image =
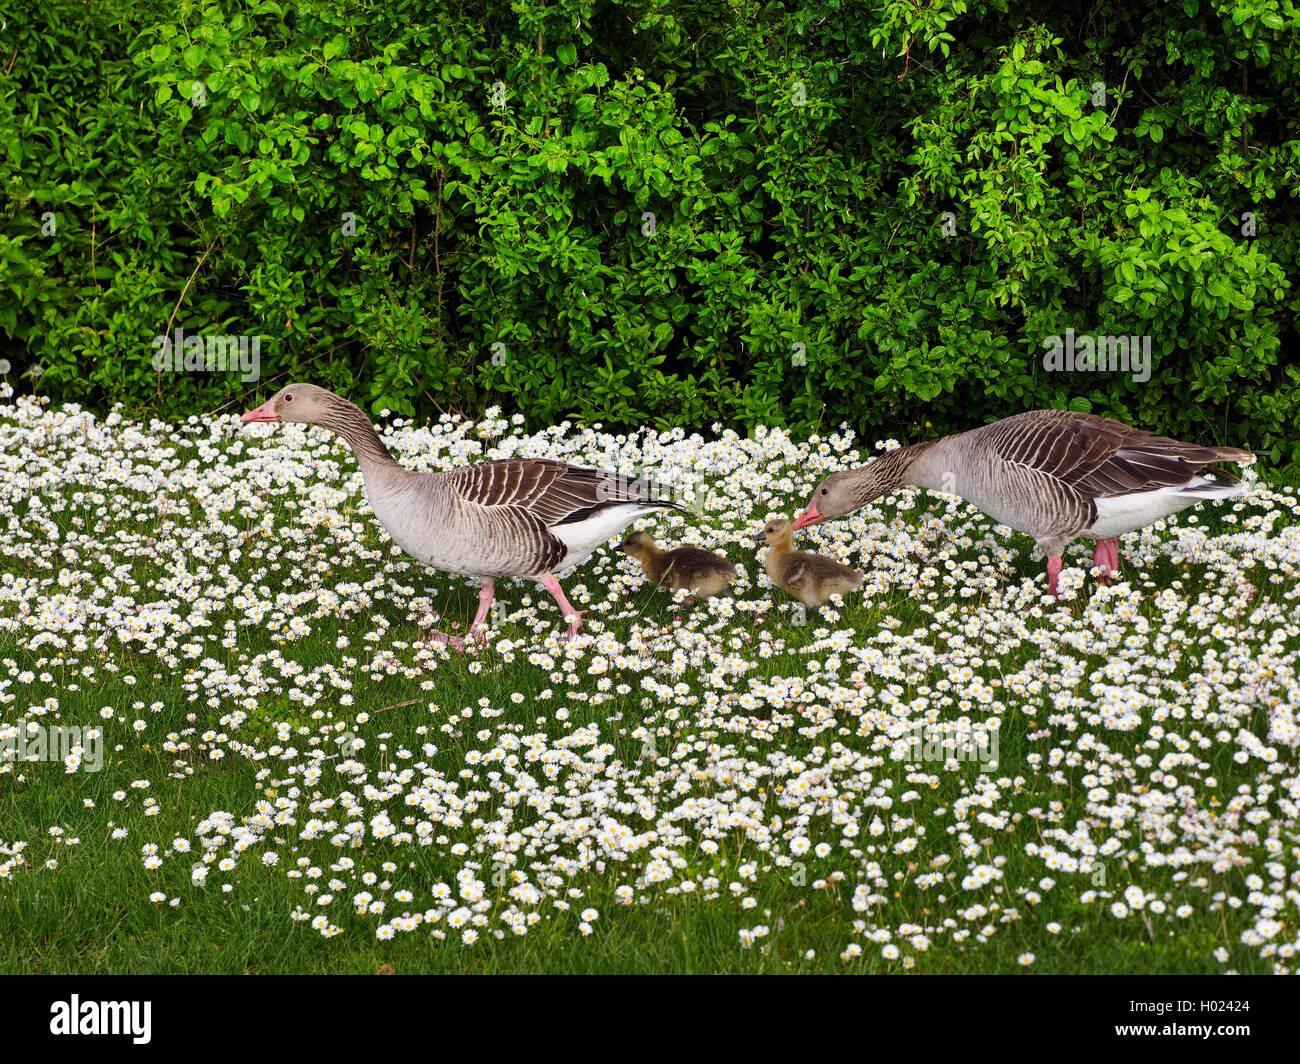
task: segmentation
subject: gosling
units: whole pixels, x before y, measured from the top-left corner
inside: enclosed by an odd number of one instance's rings
[[[639,562],[647,578],[655,583],[676,590],[689,590],[695,598],[704,599],[720,593],[736,575],[736,567],[719,555],[697,548],[688,546],[666,551],[660,550],[652,537],[644,532],[637,532],[626,538],[618,548]]]
[[[819,555],[796,551],[792,548],[793,524],[790,520],[776,520],[768,523],[754,539],[757,544],[768,543],[769,548],[763,563],[770,578],[782,589],[808,606],[821,607],[835,594],[845,594],[860,587],[865,580],[862,573]]]

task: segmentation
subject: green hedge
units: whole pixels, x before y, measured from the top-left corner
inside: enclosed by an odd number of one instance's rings
[[[1299,470],[1296,257],[1300,242],[1300,18],[1293,0],[1074,3],[881,0],[440,3],[394,0],[275,3],[35,0],[5,10],[0,40],[0,332],[22,390],[170,415],[250,403],[285,381],[309,377],[395,413],[521,409],[535,425],[567,417],[619,426],[784,423],[806,432],[847,421],[867,436],[913,439],[1039,406],[1076,406],[1194,439],[1248,444],[1279,468]],[[260,335],[262,383],[251,386],[236,373],[157,373],[153,337],[179,327],[188,335]],[[1149,337],[1151,375],[1046,371],[1044,341],[1067,333]]]

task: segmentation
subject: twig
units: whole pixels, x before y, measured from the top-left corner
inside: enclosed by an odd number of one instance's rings
[[[100,288],[98,280],[95,273],[96,267],[96,256],[95,252],[96,232],[95,212],[97,204],[92,203],[92,235],[91,246],[92,268],[92,279],[94,280],[97,290]]]
[[[209,244],[187,281],[175,305],[163,334],[164,337],[170,337],[172,324],[178,311],[193,280],[214,246],[216,242],[215,238]],[[156,393],[158,402],[162,403],[161,388],[162,371],[160,369],[157,374],[157,389]]]
[[[442,308],[444,279],[440,264],[439,239],[441,223],[441,211],[443,199],[443,187],[445,171],[440,167],[438,174],[438,186],[435,210],[434,241],[434,249],[435,271],[438,280],[437,303],[437,320],[436,335],[440,341],[442,337]]]
[[[1249,113],[1246,103],[1248,96],[1248,69],[1243,59],[1241,73],[1243,113],[1241,128],[1241,146],[1243,161],[1248,162],[1249,143],[1248,138],[1248,129]]]

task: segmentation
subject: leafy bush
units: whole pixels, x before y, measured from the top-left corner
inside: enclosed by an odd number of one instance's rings
[[[786,423],[803,431],[847,421],[868,435],[916,439],[1038,406],[1075,406],[1192,439],[1247,444],[1290,472],[1300,470],[1296,344],[1300,82],[1300,16],[1288,0],[1118,4],[813,0],[807,3],[558,0],[554,3],[262,2],[49,0],[38,18],[10,11],[2,33],[0,323],[15,372],[43,371],[34,387],[57,398],[177,413],[253,401],[289,379],[317,379],[372,407],[410,414],[505,405],[542,424],[567,417],[627,426]],[[254,388],[232,373],[157,373],[152,339],[180,327],[189,335],[260,335],[263,382]],[[1067,333],[1150,337],[1152,375],[1045,371],[1044,340]]]

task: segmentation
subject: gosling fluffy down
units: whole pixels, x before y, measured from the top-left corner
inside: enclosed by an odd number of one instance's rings
[[[862,586],[864,579],[863,573],[818,555],[792,549],[793,523],[787,520],[776,520],[768,523],[755,538],[756,543],[767,543],[769,548],[763,563],[770,578],[782,589],[808,606],[817,607],[824,605],[834,593],[843,595]]]
[[[637,532],[626,538],[619,549],[639,562],[647,578],[656,584],[675,590],[688,590],[697,598],[708,598],[721,592],[736,575],[735,566],[719,555],[694,547],[682,547],[666,551],[660,550],[652,537],[644,532]]]

